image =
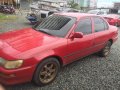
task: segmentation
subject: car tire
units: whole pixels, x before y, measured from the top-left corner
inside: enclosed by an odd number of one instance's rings
[[[109,55],[112,43],[109,41],[105,44],[107,45],[97,54],[102,57],[107,57]]]
[[[45,59],[38,65],[38,66],[35,72],[33,77],[33,81],[36,85],[40,86],[44,86],[52,82],[53,82],[57,75],[60,69],[60,64],[58,60],[59,59],[57,59],[53,57]]]

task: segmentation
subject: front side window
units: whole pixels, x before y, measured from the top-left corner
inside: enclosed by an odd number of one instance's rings
[[[95,17],[93,18],[94,22],[94,26],[95,32],[97,32],[104,31],[104,30],[108,29],[108,26],[106,22],[102,19],[98,17]]]
[[[80,20],[76,29],[75,32],[82,32],[85,36],[87,34],[91,34],[92,32],[92,23],[90,18],[85,18]]]
[[[61,37],[67,36],[66,35],[67,33],[70,29],[75,23],[76,22],[76,18],[72,17],[65,16],[59,15],[53,15],[51,16],[50,16],[46,18],[39,24],[34,26],[33,29],[46,33],[50,35]]]

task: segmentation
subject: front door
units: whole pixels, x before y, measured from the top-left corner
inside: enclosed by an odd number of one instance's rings
[[[81,57],[83,57],[91,53],[92,53],[92,49],[94,45],[93,41],[94,43],[94,34],[92,32],[92,22],[90,17],[86,17],[88,18],[84,18],[79,21],[77,25],[77,27],[74,32],[82,32],[84,34],[83,38],[80,38],[68,39],[68,52],[69,52],[67,56],[66,57],[69,63],[70,62],[71,62],[80,58]]]

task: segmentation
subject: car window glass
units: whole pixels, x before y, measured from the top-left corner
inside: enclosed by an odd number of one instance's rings
[[[94,26],[95,32],[104,31],[105,29],[105,21],[102,19],[98,17],[94,17],[96,18],[93,18],[94,22]]]
[[[107,22],[106,22],[103,20],[105,30],[108,30],[109,26],[108,26]]]
[[[70,29],[75,23],[76,22],[76,18],[72,17],[65,16],[59,15],[53,15],[51,16],[50,16],[46,18],[39,24],[34,26],[33,28],[36,30],[48,33],[55,36],[61,37],[65,37],[65,36]]]
[[[64,17],[60,16],[57,16],[57,15],[53,17],[50,17],[42,22],[40,26],[39,27],[39,28],[53,30],[59,30],[71,20],[72,19]]]
[[[85,36],[85,34],[89,34],[92,33],[92,23],[90,18],[87,18],[80,20],[80,22],[79,22],[77,27],[75,31],[78,32],[82,32]]]

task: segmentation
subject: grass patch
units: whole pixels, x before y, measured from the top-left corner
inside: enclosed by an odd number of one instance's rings
[[[15,15],[9,15],[0,13],[0,21],[10,21],[8,20],[12,21],[10,20],[16,20],[17,18],[17,16]]]
[[[5,15],[1,13],[0,14],[0,19],[4,19],[5,17]]]

